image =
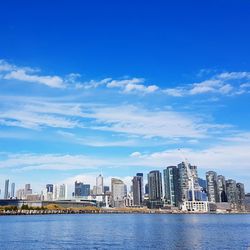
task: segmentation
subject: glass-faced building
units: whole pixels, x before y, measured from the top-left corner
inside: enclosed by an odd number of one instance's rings
[[[165,197],[164,195],[165,200],[169,205],[176,206],[178,205],[178,170],[176,166],[170,166],[163,170],[164,187]]]

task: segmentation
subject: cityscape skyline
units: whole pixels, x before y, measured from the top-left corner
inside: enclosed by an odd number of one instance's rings
[[[249,210],[247,198],[250,194],[246,194],[244,184],[232,179],[227,179],[223,176],[218,174],[214,171],[210,171],[206,172],[206,180],[199,178],[197,166],[189,164],[186,160],[174,166],[168,166],[163,170],[163,174],[158,170],[151,170],[147,175],[147,182],[144,186],[143,173],[137,173],[127,186],[121,179],[112,177],[108,186],[104,186],[103,176],[100,173],[96,178],[96,183],[92,186],[86,182],[75,181],[74,185],[74,189],[71,195],[69,195],[67,184],[48,184],[38,193],[34,193],[30,184],[25,184],[24,188],[18,189],[15,193],[15,183],[11,183],[11,192],[9,192],[9,179],[5,180],[4,195],[4,199],[0,200],[1,204],[14,204],[19,207],[23,204],[35,204],[42,207],[44,203],[48,203],[64,204],[64,206],[93,206],[101,208],[131,208],[168,209],[185,212],[200,212],[229,211],[244,212]]]
[[[23,184],[24,189],[16,189],[16,183],[7,179],[4,181],[4,188],[2,188],[0,183],[0,198],[6,199],[15,198],[25,196],[24,194],[32,194],[39,195],[46,191],[46,192],[53,193],[53,199],[61,197],[63,199],[71,199],[75,197],[82,197],[92,195],[100,195],[105,193],[105,191],[112,191],[113,183],[117,182],[119,184],[125,185],[125,193],[136,192],[134,199],[135,204],[141,205],[143,198],[146,193],[154,200],[163,199],[168,203],[177,207],[178,201],[184,200],[188,200],[189,195],[190,187],[188,181],[189,177],[187,172],[182,173],[182,169],[186,172],[186,163],[190,168],[194,181],[194,189],[199,192],[202,187],[206,192],[207,200],[211,202],[227,202],[226,189],[226,183],[231,181],[243,186],[244,193],[250,193],[245,188],[245,184],[237,181],[231,178],[227,178],[219,173],[212,170],[206,172],[205,176],[198,175],[197,167],[186,162],[182,162],[174,166],[168,166],[160,170],[151,170],[146,173],[138,173],[135,175],[124,178],[118,177],[105,177],[101,174],[94,176],[94,181],[88,178],[88,176],[79,176],[75,179],[67,182],[48,184],[41,186],[40,189],[35,190],[31,189],[31,184]],[[198,199],[203,200],[202,196],[199,198],[195,192],[194,196]],[[152,185],[156,185],[156,181],[159,186],[152,189]],[[177,186],[183,190],[184,194],[179,191]],[[151,194],[149,190],[155,190]],[[58,195],[62,191],[64,195]],[[151,177],[153,178],[151,182]],[[61,190],[62,187],[64,191]],[[19,197],[17,193],[21,196]]]
[[[204,176],[207,171],[212,169],[224,176],[232,176],[240,182],[245,183],[245,190],[250,192],[250,115],[248,106],[250,91],[250,41],[248,4],[224,1],[195,3],[196,8],[183,0],[181,4],[160,1],[156,4],[127,1],[118,6],[114,0],[109,3],[77,1],[73,4],[67,1],[60,2],[56,0],[49,4],[21,3],[14,0],[16,11],[12,11],[13,1],[1,3],[0,31],[0,184],[7,179],[15,181],[17,188],[34,179],[34,189],[39,190],[44,183],[74,183],[75,179],[80,181],[86,177],[95,183],[95,176],[101,173],[109,179],[117,177],[127,180],[133,177],[135,170],[145,175],[150,169],[162,169],[167,165],[171,166],[183,160],[177,148],[181,148],[186,159],[199,167],[199,175]],[[63,15],[58,10],[59,5],[62,11]]]

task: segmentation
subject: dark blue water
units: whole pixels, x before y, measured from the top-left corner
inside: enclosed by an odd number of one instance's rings
[[[125,214],[121,215],[117,214],[110,215],[106,214],[95,215],[85,214],[81,215],[55,215],[33,216],[6,216],[0,217],[0,249],[103,249],[207,249],[250,249],[250,215],[189,215]]]

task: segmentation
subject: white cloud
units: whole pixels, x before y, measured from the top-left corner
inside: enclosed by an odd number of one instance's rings
[[[226,72],[219,74],[217,74],[203,81],[196,83],[186,85],[181,87],[179,86],[175,88],[164,89],[163,92],[170,96],[179,97],[187,96],[192,95],[211,94],[233,95],[237,94],[237,95],[246,93],[248,92],[242,89],[248,87],[248,84],[242,84],[242,80],[250,79],[250,72]]]
[[[241,79],[250,79],[250,72],[223,72],[225,73],[218,74],[216,77],[220,79],[228,80]]]
[[[176,138],[180,137],[187,138],[203,138],[207,136],[209,127],[208,124],[203,123],[200,118],[188,115],[188,114],[171,111],[148,110],[134,106],[121,106],[117,107],[110,107],[94,108],[93,112],[92,117],[96,119],[97,126],[92,127],[98,130],[111,131],[120,133],[133,134],[142,136],[147,137]]]
[[[0,60],[0,72],[5,72],[0,77],[6,80],[16,80],[20,81],[36,83],[45,85],[54,88],[65,88],[66,84],[63,78],[58,76],[42,75],[35,74],[40,71],[38,70],[33,68],[27,67],[20,67],[9,63],[4,60]],[[76,74],[72,74],[70,75],[71,79],[76,76]]]
[[[80,82],[76,84],[76,88],[79,89],[83,88],[86,89],[96,88],[101,86],[105,86],[108,88],[116,88],[120,89],[123,93],[144,93],[144,94],[148,93],[152,93],[158,90],[159,88],[158,86],[154,85],[144,85],[145,79],[141,78],[134,78],[117,80],[110,78],[106,78],[99,81],[93,80],[92,80],[88,82],[84,82],[82,83]]]
[[[12,71],[4,76],[4,79],[10,80],[11,79],[18,80],[22,81],[29,82],[37,83],[46,85],[53,88],[64,88],[66,87],[64,82],[62,78],[58,76],[41,76],[27,73],[25,70],[21,69],[17,70]]]
[[[0,124],[6,126],[12,126],[26,128],[34,129],[38,129],[42,127],[68,128],[79,127],[83,126],[76,120],[67,118],[53,115],[41,114],[26,111],[12,110],[8,110],[10,111],[0,112]]]
[[[151,85],[147,86],[143,84],[141,84],[145,82],[145,79],[141,78],[131,78],[133,79],[116,80],[112,80],[109,82],[108,82],[106,86],[109,88],[120,88],[125,93],[131,93],[135,92],[148,93],[152,93],[159,89],[159,87],[155,85]]]
[[[250,170],[249,161],[250,163],[250,157],[249,153],[250,147],[249,142],[248,144],[242,143],[237,143],[239,144],[220,145],[198,150],[186,148],[182,149],[184,157],[187,158],[190,163],[198,166],[198,168],[206,171],[211,170],[221,171],[225,173],[228,172],[232,172],[237,173],[238,171],[242,171],[246,173]],[[139,154],[141,156],[133,159],[134,163],[138,165],[151,166],[158,166],[158,168],[162,168],[171,165],[175,165],[184,160],[178,149],[168,150],[153,153],[149,154]],[[250,177],[249,173],[248,176]],[[233,176],[230,177],[233,178]]]
[[[132,153],[131,152],[130,157],[136,157],[134,158],[141,157],[142,154],[139,152],[137,151]]]
[[[104,166],[108,166],[107,160],[102,159],[98,159],[93,157],[82,155],[73,155],[65,154],[67,155],[59,154],[11,154],[1,153],[0,160],[1,158],[0,164],[0,168],[11,168],[28,171],[33,170],[61,170],[84,169],[95,169]]]
[[[177,87],[178,88],[173,88],[165,89],[164,88],[163,93],[165,93],[170,96],[177,97],[181,97],[185,95],[185,89]]]
[[[199,116],[177,111],[161,109],[146,109],[138,106],[130,105],[124,105],[116,106],[96,104],[86,103],[67,103],[46,101],[30,99],[18,100],[17,98],[16,102],[5,104],[5,109],[0,110],[0,121],[2,125],[11,126],[18,126],[28,128],[57,127],[58,128],[76,128],[76,127],[102,131],[108,131],[129,136],[134,135],[144,138],[151,138],[155,137],[172,139],[181,138],[187,138],[192,139],[205,138],[215,131],[217,133],[224,132],[230,125],[218,124],[213,124],[207,123]],[[102,146],[106,143],[105,141],[99,141],[96,145]],[[129,145],[135,143],[130,140],[123,143]],[[87,141],[78,139],[79,144]],[[118,143],[121,144],[120,142],[110,142],[110,145]]]
[[[107,83],[107,87],[110,88],[117,88],[115,87],[121,88],[125,87],[129,84],[131,84],[135,85],[143,83],[146,80],[142,78],[133,78],[131,79],[116,80],[112,80]]]
[[[90,89],[99,87],[103,85],[105,85],[113,79],[111,78],[106,78],[104,79],[103,79],[99,81],[93,80],[86,82],[77,82],[75,86],[77,90],[78,89]]]
[[[4,60],[1,59],[0,62],[0,72],[9,71],[16,70],[16,66],[11,64],[10,64]]]
[[[125,140],[127,139],[121,140],[110,140],[110,137],[109,140],[108,140],[104,138],[100,138],[96,136],[88,136],[82,137],[73,133],[71,133],[63,131],[59,130],[61,131],[57,131],[57,135],[58,134],[70,142],[76,144],[84,145],[94,147],[118,147],[116,146],[122,147],[126,147],[138,145],[138,144],[139,143],[134,140]]]
[[[242,88],[250,88],[250,83],[244,83],[239,86]]]
[[[189,91],[190,94],[193,95],[207,93],[215,93],[226,94],[230,93],[233,89],[233,87],[229,84],[225,83],[220,80],[215,79],[213,80],[207,80],[200,83],[194,83],[192,87]]]

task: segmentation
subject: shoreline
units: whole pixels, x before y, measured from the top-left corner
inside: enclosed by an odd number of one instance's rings
[[[158,214],[179,215],[184,215],[182,214],[189,215],[193,214],[200,215],[204,214],[209,215],[207,214],[216,215],[237,215],[235,214],[242,215],[249,215],[250,213],[250,212],[205,212],[207,213],[201,212],[192,212],[172,211],[152,210],[139,211],[135,211],[127,210],[129,211],[121,210],[75,210],[77,211],[71,210],[20,210],[14,211],[9,210],[5,211],[0,211],[0,216],[11,216],[32,215],[43,215],[70,214]]]

